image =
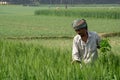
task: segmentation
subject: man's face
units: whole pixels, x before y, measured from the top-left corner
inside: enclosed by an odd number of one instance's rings
[[[75,30],[77,34],[78,34],[82,37],[84,37],[86,35],[87,31],[87,30],[83,28],[84,29]]]

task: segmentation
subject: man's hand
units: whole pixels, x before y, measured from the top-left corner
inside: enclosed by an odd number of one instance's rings
[[[81,61],[75,60],[71,62],[71,64],[78,63],[79,63],[80,65]]]

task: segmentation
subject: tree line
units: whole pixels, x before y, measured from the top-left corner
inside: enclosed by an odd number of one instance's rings
[[[12,4],[36,4],[34,3],[43,4],[119,4],[120,2],[120,0],[0,0],[0,2],[5,1]]]

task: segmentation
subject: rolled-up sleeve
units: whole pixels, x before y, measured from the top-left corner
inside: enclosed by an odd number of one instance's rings
[[[79,51],[78,45],[75,39],[73,39],[73,43],[72,52],[72,60],[75,61],[81,61]]]

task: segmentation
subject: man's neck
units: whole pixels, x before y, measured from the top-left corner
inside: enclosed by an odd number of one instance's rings
[[[82,37],[81,37],[84,42],[86,43],[88,39],[88,32],[86,32],[86,34]]]

